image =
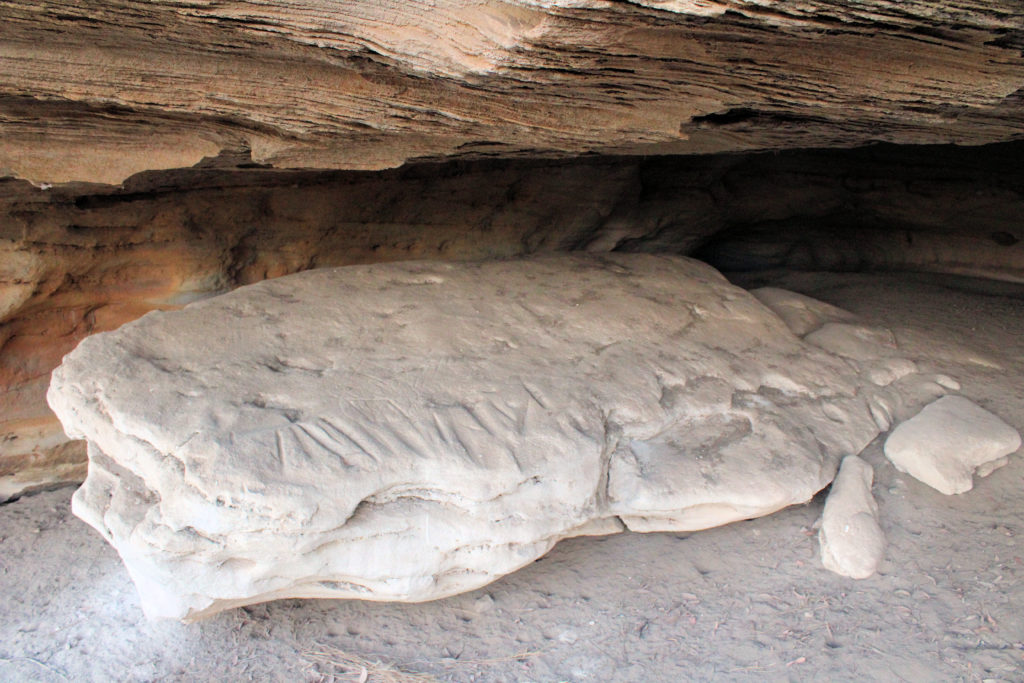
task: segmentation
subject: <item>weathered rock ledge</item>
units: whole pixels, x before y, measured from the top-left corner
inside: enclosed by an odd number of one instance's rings
[[[351,2],[296,0],[284,4],[249,0],[132,3],[113,0],[87,2],[7,0],[3,5],[4,33],[0,48],[0,168],[39,182],[83,181],[117,183],[139,171],[187,167],[223,151],[250,150],[254,161],[280,167],[375,169],[400,165],[409,159],[525,155],[701,153],[803,147],[847,147],[873,142],[978,144],[1019,139],[1024,121],[1024,17],[1018,0],[920,2],[808,0],[690,0],[614,2],[609,0],[363,0]]]
[[[763,304],[704,264],[680,257],[615,254],[462,264],[419,262],[316,270],[260,283],[171,312],[150,314],[119,329],[87,338],[55,372],[48,399],[70,434],[89,440],[90,475],[74,500],[74,511],[101,532],[121,553],[150,615],[194,619],[230,607],[283,597],[328,597],[420,601],[473,589],[534,560],[564,537],[620,531],[694,530],[761,515],[807,500],[831,480],[841,457],[861,451],[881,430],[878,404],[898,419],[946,390],[901,357],[885,330],[857,326],[844,311],[778,290],[761,292]],[[782,320],[812,338],[814,343],[802,341]]]

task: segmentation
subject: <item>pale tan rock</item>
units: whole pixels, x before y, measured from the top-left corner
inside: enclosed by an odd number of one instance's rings
[[[886,440],[884,450],[887,457],[899,471],[906,473],[946,495],[964,493],[973,487],[972,476],[977,468],[981,476],[987,476],[999,466],[1006,464],[1008,456],[1021,448],[1021,437],[1017,431],[998,417],[967,399],[959,396],[945,396],[928,405],[915,416],[897,426]]]
[[[988,476],[998,469],[1008,464],[1009,460],[1009,456],[1005,456],[979,465],[975,472],[978,477],[983,478]]]
[[[906,358],[893,357],[884,359],[874,365],[868,372],[868,379],[879,386],[888,386],[899,379],[918,372],[917,364]],[[936,382],[948,390],[959,390],[959,386],[952,379],[945,376],[936,376]]]
[[[679,257],[618,254],[465,264],[418,262],[319,270],[267,281],[169,313],[152,313],[115,331],[87,338],[55,372],[48,399],[71,435],[89,439],[90,475],[74,499],[74,510],[120,550],[150,615],[194,619],[230,607],[283,597],[343,597],[379,600],[425,600],[470,590],[537,558],[563,537],[619,531],[695,530],[761,515],[808,499],[831,480],[841,454],[859,451],[878,434],[864,395],[892,390],[863,381],[847,361],[799,341],[773,313],[704,264]]]
[[[804,337],[806,341],[829,351],[856,361],[871,361],[894,356],[898,351],[898,346],[892,330],[884,328],[837,322],[828,322]]]
[[[797,336],[803,337],[819,328],[827,322],[850,322],[856,319],[852,313],[826,303],[798,293],[773,287],[763,287],[751,290],[751,294],[780,317]]]
[[[872,495],[873,469],[868,463],[856,456],[847,456],[842,461],[838,474],[833,482],[823,511],[819,533],[821,559],[825,568],[838,574],[856,579],[865,579],[875,574],[884,556],[885,538],[878,521],[878,507]]]

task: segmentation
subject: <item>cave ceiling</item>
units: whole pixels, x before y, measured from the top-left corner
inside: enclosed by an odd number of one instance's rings
[[[415,160],[492,156],[571,156],[585,154],[694,154],[806,147],[851,147],[873,142],[974,145],[1018,139],[1024,135],[1024,19],[1018,0],[925,2],[809,0],[639,0],[632,2],[592,0],[385,0],[370,2],[165,0],[68,2],[0,1],[0,170],[39,182],[87,181],[115,184],[140,171],[184,167],[224,153],[248,153],[253,162],[283,168],[379,169]]]

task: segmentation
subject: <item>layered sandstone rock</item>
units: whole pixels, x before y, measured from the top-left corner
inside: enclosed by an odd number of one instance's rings
[[[49,371],[84,337],[163,308],[261,279],[315,267],[411,258],[482,258],[563,249],[691,252],[728,271],[767,268],[907,268],[1021,279],[1021,148],[1011,144],[987,157],[970,149],[912,151],[906,159],[870,149],[837,162],[818,153],[742,158],[637,159],[623,156],[849,146],[878,142],[976,144],[1020,139],[1024,123],[1024,19],[1013,1],[931,3],[705,0],[690,2],[570,0],[288,2],[89,2],[5,2],[0,50],[0,498],[81,476],[81,447],[68,446],[43,399]],[[483,160],[532,157],[525,167],[452,164],[370,176],[326,171],[277,174],[269,168],[378,169],[413,160]],[[621,158],[545,163],[596,152]]]
[[[878,395],[895,404],[919,404],[944,391],[931,378],[913,373],[882,387],[861,377],[873,360],[849,360],[802,341],[770,310],[705,265],[685,258],[619,254],[600,257],[568,256],[466,264],[418,262],[317,270],[264,282],[169,313],[152,313],[113,332],[87,338],[55,372],[48,399],[71,435],[89,440],[90,474],[73,507],[119,550],[151,615],[193,619],[233,606],[288,596],[422,601],[476,588],[539,557],[562,537],[619,531],[694,530],[761,515],[807,500],[832,479],[841,456],[858,452],[879,433],[868,402]]]
[[[657,154],[858,145],[874,141],[977,144],[1019,138],[1023,119],[1024,21],[1017,0],[920,2],[807,0],[789,1],[711,0],[614,2],[607,0],[365,0],[338,3],[325,0],[125,3],[9,0],[4,6],[4,34],[0,49],[0,167],[36,181],[118,182],[142,170],[185,167],[225,150],[251,150],[254,161],[279,167],[376,168],[397,166],[412,158],[498,155],[575,155],[587,152]]]

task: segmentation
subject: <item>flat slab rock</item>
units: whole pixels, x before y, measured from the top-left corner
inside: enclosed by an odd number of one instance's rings
[[[981,477],[1008,463],[1008,456],[1021,448],[1021,437],[1017,431],[997,416],[965,398],[958,396],[945,396],[928,405],[915,416],[896,427],[885,441],[884,453],[897,469],[910,475],[946,495],[963,493],[973,488],[973,476],[976,470]]]
[[[883,387],[860,378],[867,366],[800,340],[774,312],[703,264],[681,257],[606,254],[467,264],[417,262],[314,270],[249,286],[172,312],[152,313],[115,331],[87,338],[54,373],[48,399],[70,435],[89,440],[90,476],[74,498],[74,511],[115,545],[137,585],[148,615],[192,620],[234,606],[290,596],[423,601],[474,589],[537,559],[564,537],[621,531],[696,530],[765,514],[808,499],[832,480],[842,455],[858,453],[879,431],[868,404],[874,399],[900,405],[919,388],[931,398],[942,389],[915,374]]]

